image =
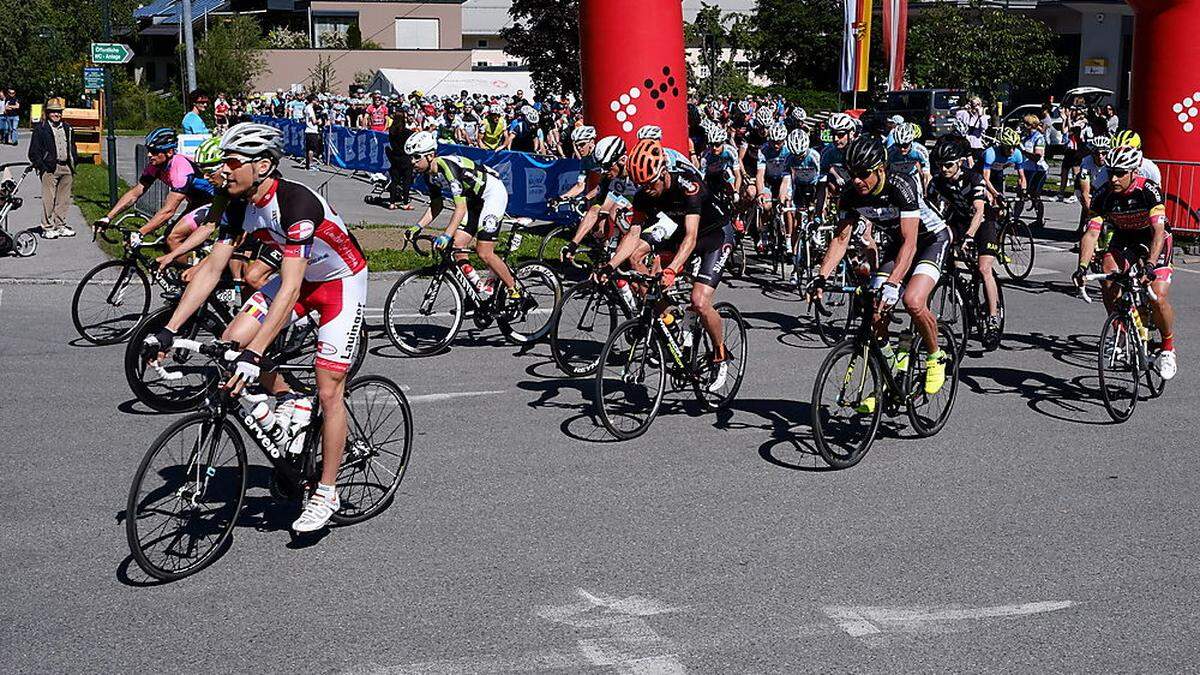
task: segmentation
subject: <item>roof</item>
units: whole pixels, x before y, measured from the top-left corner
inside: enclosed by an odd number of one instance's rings
[[[161,24],[179,24],[182,11],[182,3],[178,0],[157,0],[134,10],[133,16],[137,19],[149,19]],[[192,0],[191,6],[192,10],[193,22],[200,20],[205,14],[224,9],[228,6],[230,0]]]
[[[529,72],[461,71],[445,71],[384,68],[377,70],[368,90],[382,90],[385,94],[421,90],[427,95],[452,95],[464,90],[487,94],[514,94],[518,89],[533,94],[532,82]]]

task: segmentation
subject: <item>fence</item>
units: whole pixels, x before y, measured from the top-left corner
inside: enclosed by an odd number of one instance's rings
[[[1175,233],[1194,238],[1200,236],[1200,162],[1194,162],[1163,160],[1153,160],[1162,172],[1162,188],[1166,205],[1168,218]]]
[[[144,191],[135,204],[134,208],[136,212],[147,217],[153,216],[161,208],[170,189],[161,181],[156,180]],[[148,163],[147,151],[145,145],[139,143],[135,150],[135,180],[142,175]]]

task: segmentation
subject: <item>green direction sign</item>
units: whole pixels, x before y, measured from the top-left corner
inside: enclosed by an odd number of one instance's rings
[[[100,67],[90,67],[84,67],[83,78],[84,90],[93,92],[104,88],[104,68]]]
[[[91,43],[91,62],[98,64],[124,64],[129,62],[134,56],[133,50],[127,45],[118,43]]]

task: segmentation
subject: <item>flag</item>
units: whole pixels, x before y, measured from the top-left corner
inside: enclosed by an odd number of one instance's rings
[[[873,0],[843,0],[845,20],[842,62],[841,67],[841,88],[843,92],[866,91],[868,87],[868,77],[870,33]]]
[[[883,0],[883,30],[884,50],[888,63],[888,84],[889,90],[897,90],[903,87],[904,75],[908,4],[908,0]]]

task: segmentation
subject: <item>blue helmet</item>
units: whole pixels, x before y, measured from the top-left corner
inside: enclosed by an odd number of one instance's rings
[[[176,132],[172,128],[166,127],[160,127],[150,132],[145,138],[144,142],[147,149],[151,151],[160,152],[175,149],[178,141]]]

